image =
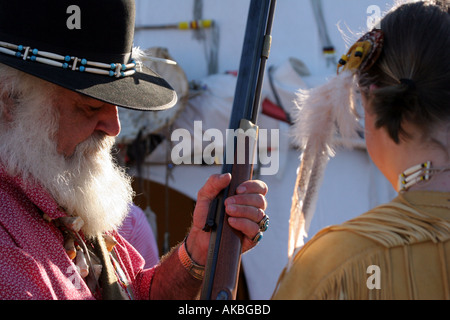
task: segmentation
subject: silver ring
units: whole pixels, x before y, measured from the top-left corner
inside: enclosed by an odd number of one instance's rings
[[[260,242],[261,241],[263,237],[263,233],[262,232],[258,232],[252,240],[252,242],[256,244]]]
[[[266,214],[263,219],[259,222],[259,227],[261,232],[264,232],[268,230],[269,224],[270,219],[269,218]]]

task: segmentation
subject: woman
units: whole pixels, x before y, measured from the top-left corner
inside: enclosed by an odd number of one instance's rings
[[[379,169],[399,192],[398,197],[388,204],[379,207],[341,225],[327,228],[321,231],[296,254],[292,263],[283,271],[273,298],[278,299],[450,299],[450,61],[450,17],[447,6],[428,2],[407,3],[390,12],[381,22],[381,30],[374,30],[361,39],[340,62],[340,68],[352,70],[358,82],[365,111],[365,133],[368,152]],[[367,39],[372,44],[368,49],[364,44]]]

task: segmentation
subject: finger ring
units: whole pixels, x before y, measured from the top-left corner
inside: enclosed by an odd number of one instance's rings
[[[263,237],[263,233],[262,232],[258,232],[254,238],[253,237],[252,242],[256,244],[260,242],[261,241]]]
[[[269,218],[266,214],[263,219],[259,222],[259,227],[261,232],[264,232],[268,230],[269,224]]]

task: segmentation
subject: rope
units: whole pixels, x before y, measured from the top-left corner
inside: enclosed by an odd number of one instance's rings
[[[327,66],[335,66],[337,65],[335,57],[335,49],[333,44],[329,36],[326,23],[323,12],[322,0],[310,0],[318,28],[319,36],[322,46],[323,52],[326,57],[327,62]]]

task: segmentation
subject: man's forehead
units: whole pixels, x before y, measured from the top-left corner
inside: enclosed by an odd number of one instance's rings
[[[95,105],[99,106],[105,104],[105,102],[96,99],[80,93],[61,87],[59,87],[60,94],[72,100],[77,103],[84,104]]]
[[[105,103],[101,101],[85,95],[78,93],[77,94],[78,98],[83,102],[86,103],[103,104]]]

